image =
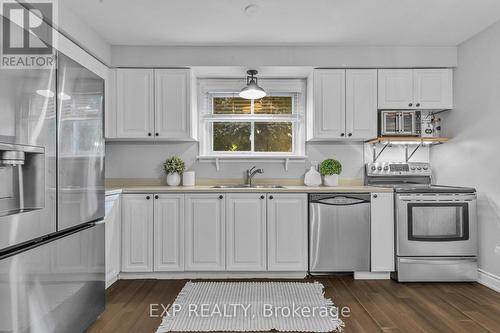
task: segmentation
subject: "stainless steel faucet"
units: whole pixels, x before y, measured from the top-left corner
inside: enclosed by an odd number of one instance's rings
[[[263,174],[264,172],[264,170],[259,168],[257,170],[256,166],[253,166],[252,168],[246,171],[246,176],[247,174],[246,181],[245,185],[251,186],[252,184],[252,180],[256,173]]]

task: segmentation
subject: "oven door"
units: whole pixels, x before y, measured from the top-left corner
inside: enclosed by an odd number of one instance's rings
[[[415,135],[416,133],[416,113],[413,111],[404,111],[406,112],[401,112],[399,118],[399,130],[398,134],[401,135]]]
[[[476,198],[475,194],[398,194],[396,203],[397,215],[397,256],[477,256],[477,225]]]
[[[382,111],[381,114],[381,122],[382,124],[381,135],[397,135],[399,131],[400,121],[399,112],[391,111]]]

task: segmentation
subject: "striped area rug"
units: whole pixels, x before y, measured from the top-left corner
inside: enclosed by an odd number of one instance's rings
[[[172,304],[158,329],[156,333],[171,332],[207,332],[214,331],[237,332],[259,332],[272,330],[286,332],[329,332],[340,331],[344,325],[338,314],[338,310],[330,299],[324,298],[324,286],[317,282],[313,283],[291,282],[188,282],[178,295],[176,301]]]

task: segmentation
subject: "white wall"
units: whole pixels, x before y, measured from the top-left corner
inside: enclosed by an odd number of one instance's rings
[[[455,109],[442,117],[446,132],[452,138],[450,142],[434,148],[431,152],[431,160],[439,183],[477,187],[478,194],[479,241],[479,268],[496,275],[500,276],[500,158],[499,150],[500,132],[500,22],[458,46],[458,67],[454,76]]]
[[[139,67],[212,66],[302,66],[325,67],[455,67],[457,62],[456,53],[456,47],[395,47],[357,46],[353,47],[341,46],[224,46],[125,46],[112,46],[112,65],[118,67]]]
[[[109,65],[111,61],[111,46],[98,34],[91,27],[87,25],[69,8],[67,4],[65,6],[64,0],[59,0],[58,3],[58,24],[57,22],[58,29],[75,41],[84,49],[106,64]]]
[[[290,162],[288,171],[284,171],[284,160],[245,162],[221,162],[221,167],[218,172],[213,161],[197,161],[198,149],[198,143],[142,143],[106,142],[106,178],[158,178],[163,177],[162,162],[173,155],[178,155],[185,161],[188,168],[196,171],[196,178],[238,178],[243,180],[245,170],[254,165],[264,168],[265,174],[257,177],[264,178],[302,178],[311,161],[320,161],[327,158],[335,158],[342,162],[344,171],[340,177],[344,179],[361,179],[363,174],[363,143],[348,144],[340,143],[308,143],[305,150],[310,160],[303,162]]]

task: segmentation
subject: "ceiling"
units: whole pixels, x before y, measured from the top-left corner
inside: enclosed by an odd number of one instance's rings
[[[457,45],[500,19],[500,0],[245,0],[64,0],[60,1],[112,45],[318,45],[437,46],[452,46]]]

